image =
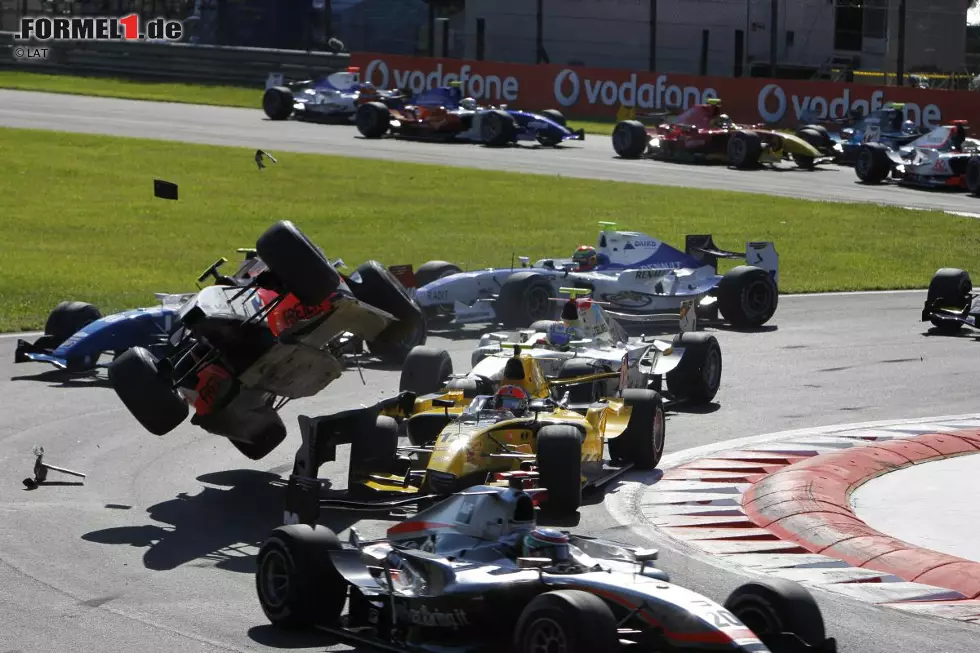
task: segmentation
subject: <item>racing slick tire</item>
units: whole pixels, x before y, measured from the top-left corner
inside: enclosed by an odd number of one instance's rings
[[[513,116],[501,109],[490,110],[482,117],[481,128],[481,137],[485,145],[491,147],[500,147],[505,146],[515,141],[517,129],[516,122]]]
[[[284,290],[292,294],[302,303],[309,306],[318,306],[335,292],[342,282],[341,276],[327,259],[321,249],[312,243],[306,235],[290,221],[279,221],[264,232],[256,242],[256,250],[258,255],[282,285]]]
[[[446,261],[434,260],[436,261],[429,261],[421,265],[415,273],[416,286],[420,288],[441,278],[455,274],[461,273],[462,269],[456,265]]]
[[[378,416],[371,432],[355,434],[352,439],[349,464],[349,475],[348,488],[352,487],[355,483],[365,478],[369,473],[388,473],[392,471],[397,455],[399,428],[397,421],[393,418],[386,416]]]
[[[189,415],[189,406],[174,389],[170,379],[160,374],[157,365],[158,361],[149,351],[141,347],[133,347],[114,360],[109,366],[108,376],[113,389],[132,415],[149,432],[159,436],[164,435],[179,426]]]
[[[728,139],[727,154],[729,165],[739,169],[747,169],[757,167],[762,151],[762,139],[756,132],[749,130],[738,130]]]
[[[358,130],[365,138],[373,139],[382,137],[390,129],[391,116],[389,108],[383,103],[379,102],[369,102],[359,106],[355,114],[355,123]]]
[[[532,271],[520,271],[512,274],[504,281],[494,305],[496,316],[506,328],[520,329],[539,320],[548,319],[554,315],[556,309],[553,305],[554,291],[550,282],[542,275]]]
[[[969,193],[975,196],[980,196],[980,156],[972,156],[968,161],[965,176],[965,180]]]
[[[610,396],[611,393],[606,385],[607,380],[597,380],[590,383],[569,386],[560,390],[559,394],[563,395],[566,389],[569,394],[569,403],[574,404],[589,404],[604,396]],[[610,367],[592,359],[578,358],[565,360],[558,372],[558,379],[565,379],[603,373],[612,371]]]
[[[741,265],[733,268],[724,275],[717,288],[719,310],[723,318],[736,328],[757,328],[768,322],[774,314],[778,305],[778,289],[773,278],[766,270],[753,266]]]
[[[941,268],[933,276],[928,287],[926,303],[930,305],[935,304],[942,306],[964,309],[969,301],[969,295],[973,289],[971,278],[965,270],[951,268]],[[930,321],[937,330],[943,333],[955,333],[961,330],[963,323],[955,320],[947,320],[940,317],[931,317]]]
[[[97,307],[88,303],[73,301],[65,301],[58,304],[51,312],[46,321],[44,329],[44,334],[51,337],[45,342],[53,349],[59,346],[80,330],[89,324],[102,318],[103,316]]]
[[[612,134],[612,143],[615,151],[620,158],[633,159],[642,156],[647,149],[650,140],[645,126],[638,120],[627,120],[617,123]]]
[[[892,164],[885,147],[879,143],[866,143],[860,147],[854,164],[856,174],[862,183],[873,185],[882,183],[892,171]]]
[[[405,287],[390,271],[377,261],[367,261],[358,267],[348,281],[348,286],[357,299],[393,315],[398,320],[389,325],[372,340],[365,343],[370,352],[388,362],[401,364],[413,348],[425,344],[427,337],[427,327],[425,317],[421,309]]]
[[[536,455],[540,486],[547,491],[547,498],[543,509],[551,515],[568,515],[576,513],[581,504],[582,488],[582,434],[576,427],[567,425],[548,425],[539,430],[536,440]]]
[[[674,348],[684,348],[684,353],[677,366],[666,374],[667,388],[675,398],[693,401],[697,404],[706,404],[712,401],[720,387],[723,361],[720,347],[715,336],[702,332],[686,332],[675,335],[672,344]]]
[[[736,588],[724,602],[724,608],[745,624],[774,653],[787,649],[779,644],[786,641],[780,634],[791,633],[813,650],[828,650],[823,648],[827,641],[825,627],[821,612],[813,597],[804,587],[788,579],[771,578],[747,583]]]
[[[294,108],[294,97],[292,92],[288,87],[280,86],[268,88],[264,93],[262,103],[264,111],[268,118],[275,121],[287,120],[293,112]]]
[[[605,601],[594,594],[580,590],[552,590],[538,595],[527,604],[516,624],[512,649],[516,653],[534,653],[542,649],[537,643],[543,635],[555,649],[566,653],[588,653],[611,652],[620,650],[616,619],[611,609]]]
[[[819,132],[811,126],[807,126],[797,130],[795,135],[817,149],[822,150],[826,149],[828,145],[829,136],[824,133]],[[794,153],[792,156],[793,161],[801,168],[812,171],[815,167],[815,158],[808,155]]]
[[[539,112],[539,114],[545,117],[562,126],[566,126],[567,122],[565,117],[559,110],[555,109],[547,109]]]
[[[260,460],[267,456],[283,442],[287,435],[287,429],[276,412],[274,418],[261,432],[250,441],[228,438],[234,447],[241,453],[251,460]]]
[[[302,629],[331,624],[339,620],[345,606],[347,595],[347,583],[336,569],[328,552],[342,550],[342,543],[332,530],[320,525],[295,524],[276,528],[260,548],[257,558],[256,589],[262,610],[274,626],[290,629]]]
[[[833,140],[828,130],[824,126],[817,124],[808,124],[803,126],[797,131],[797,135],[806,139],[805,137],[801,136],[800,132],[805,131],[803,130],[814,132],[820,136],[822,142],[812,142],[808,140],[811,144],[818,148],[823,147],[833,147]]]
[[[404,361],[400,375],[399,391],[410,391],[419,396],[438,392],[444,388],[448,379],[453,373],[453,365],[451,357],[448,351],[424,346],[417,346],[410,351]]]
[[[660,394],[652,390],[640,389],[628,389],[623,392],[624,405],[631,406],[629,421],[625,430],[618,436],[609,440],[610,456],[613,460],[632,463],[637,470],[651,470],[656,468],[662,458],[665,442],[665,412]]]

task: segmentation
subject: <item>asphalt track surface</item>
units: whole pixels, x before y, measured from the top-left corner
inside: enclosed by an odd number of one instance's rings
[[[261,148],[277,155],[284,151],[344,155],[552,175],[665,185],[739,191],[818,200],[865,202],[972,213],[980,211],[980,199],[962,193],[916,190],[889,185],[870,187],[859,184],[852,168],[829,165],[810,172],[785,164],[777,170],[736,171],[723,166],[685,165],[644,160],[618,160],[608,136],[587,134],[585,142],[570,142],[556,150],[525,145],[499,149],[463,144],[418,143],[388,139],[370,141],[359,137],[353,126],[321,125],[294,121],[270,122],[260,109],[228,108],[4,90],[0,90],[0,126],[160,139],[207,144]]]
[[[283,413],[291,435],[268,459],[252,463],[237,453],[229,443],[186,424],[161,439],[142,431],[105,383],[82,379],[67,382],[40,364],[12,365],[15,337],[0,337],[0,552],[0,651],[70,650],[84,653],[312,650],[352,650],[321,636],[284,636],[267,625],[254,593],[254,553],[269,531],[281,522],[282,478],[289,473],[298,437],[295,427],[297,414],[321,414],[397,391],[398,371],[365,368],[365,387],[354,369],[318,397],[288,405]],[[715,330],[724,354],[724,373],[716,404],[699,413],[671,413],[667,425],[666,453],[777,430],[884,419],[914,418],[975,411],[980,385],[974,362],[980,343],[973,337],[932,337],[917,319],[924,293],[910,292],[783,298],[770,329],[755,334]],[[842,653],[956,653],[980,650],[980,628],[905,614],[817,591],[831,633],[840,639]],[[746,578],[686,557],[659,540],[663,565],[676,581],[719,600]],[[580,532],[649,545],[613,519],[597,496],[582,511]],[[47,462],[87,473],[85,482],[51,472],[50,480],[69,483],[25,491],[20,481],[31,474],[34,444],[45,446]],[[451,350],[458,370],[465,370],[474,341],[472,327],[466,333],[432,335],[429,343]],[[340,461],[323,466],[320,475],[346,484],[346,447],[340,447]],[[380,536],[391,521],[363,518],[357,526],[365,536]],[[350,514],[329,514],[325,521],[340,532],[353,522]]]

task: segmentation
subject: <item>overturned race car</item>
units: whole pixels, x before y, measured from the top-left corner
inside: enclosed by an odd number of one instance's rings
[[[364,340],[375,352],[402,359],[412,344],[424,339],[425,321],[418,306],[392,274],[377,262],[369,262],[348,278],[342,277],[319,249],[292,222],[282,221],[269,228],[258,240],[249,272],[230,279],[217,274],[221,259],[201,276],[214,275],[217,284],[205,287],[180,307],[176,321],[183,334],[160,357],[139,346],[128,349],[109,366],[109,378],[117,395],[141,425],[155,435],[165,435],[182,423],[194,406],[192,423],[211,433],[226,437],[247,457],[260,460],[281,443],[287,433],[277,411],[291,399],[313,396],[341,376],[344,366],[340,358],[351,334]]]
[[[585,140],[584,130],[573,131],[567,128],[564,116],[558,110],[547,110],[536,113],[502,107],[481,107],[471,98],[462,98],[458,83],[432,89],[419,95],[409,104],[394,106],[380,102],[367,102],[357,109],[356,122],[359,132],[366,138],[379,138],[387,134],[405,139],[462,141],[484,144],[488,146],[503,146],[524,141],[532,141],[544,146],[554,147],[568,140]]]
[[[940,334],[953,335],[961,331],[962,327],[966,326],[980,330],[980,295],[973,292],[972,281],[968,272],[954,268],[941,268],[934,275],[928,287],[927,296],[921,315],[921,321],[930,322]]]
[[[709,235],[688,235],[684,252],[646,234],[614,229],[615,223],[602,221],[596,247],[582,245],[571,259],[542,259],[530,265],[528,257],[520,257],[522,268],[492,268],[465,272],[448,261],[429,261],[418,268],[405,283],[415,287],[415,297],[431,320],[448,319],[451,324],[499,322],[506,328],[525,328],[539,320],[552,319],[557,312],[555,302],[560,287],[569,286],[590,289],[594,300],[604,303],[606,313],[623,322],[677,321],[682,303],[693,299],[699,320],[706,325],[722,321],[739,328],[759,328],[771,319],[778,305],[778,255],[772,242],[748,242],[744,252],[720,250]],[[718,259],[744,259],[749,265],[738,265],[722,275],[718,274]]]
[[[659,552],[539,526],[532,495],[515,484],[513,488],[477,487],[456,495],[388,529],[387,537],[367,542],[353,527],[345,544],[327,527],[303,523],[276,528],[259,549],[255,579],[258,600],[269,622],[281,628],[323,630],[348,641],[388,650],[434,653],[538,653],[542,651],[569,653],[615,653],[635,650],[671,653],[696,650],[729,651],[733,653],[837,653],[836,640],[827,637],[821,612],[813,597],[800,584],[774,577],[737,586],[722,605],[672,582],[668,574],[654,565]]]

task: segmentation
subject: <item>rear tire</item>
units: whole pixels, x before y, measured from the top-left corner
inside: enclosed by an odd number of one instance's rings
[[[481,129],[481,137],[485,145],[491,147],[500,147],[508,145],[515,141],[517,129],[515,119],[505,111],[497,109],[488,111],[482,118]]]
[[[968,161],[966,172],[966,185],[971,195],[980,196],[980,156],[973,156]]]
[[[668,391],[677,398],[689,400],[699,404],[707,404],[715,397],[720,387],[722,372],[722,353],[717,340],[713,335],[701,332],[686,332],[674,336],[673,343],[674,348],[684,348],[684,353],[677,366],[666,375]]]
[[[276,419],[271,423],[256,437],[250,442],[228,438],[237,450],[251,460],[260,460],[267,456],[283,442],[287,435],[287,431],[279,416],[275,414]]]
[[[51,312],[46,321],[44,333],[51,338],[45,343],[51,348],[55,349],[84,327],[104,317],[97,307],[91,304],[77,301],[65,301],[58,304]]]
[[[462,269],[448,261],[429,261],[421,265],[415,273],[416,287],[421,288],[438,279],[455,274],[461,273]]]
[[[419,396],[436,393],[443,389],[453,371],[453,365],[451,357],[448,351],[423,346],[419,346],[412,349],[406,357],[401,372],[399,386],[399,391],[410,391]]]
[[[892,171],[892,164],[883,145],[877,143],[870,143],[860,146],[854,166],[856,174],[862,183],[874,185],[882,183]]]
[[[559,110],[555,109],[548,109],[538,112],[543,116],[562,126],[566,126],[567,122],[565,117]]]
[[[736,328],[757,328],[768,322],[774,314],[778,305],[778,289],[772,276],[765,270],[754,266],[743,265],[734,267],[725,274],[718,285],[718,306],[723,317]]]
[[[348,285],[355,297],[361,301],[394,315],[398,320],[389,325],[371,341],[365,343],[372,354],[392,363],[401,364],[414,347],[424,345],[427,338],[427,329],[425,317],[421,309],[402,284],[390,271],[377,261],[368,261],[357,268]]]
[[[639,470],[651,470],[656,468],[662,458],[665,442],[665,415],[661,396],[656,391],[640,389],[628,389],[623,392],[624,405],[632,406],[629,421],[625,430],[618,436],[608,441],[610,457],[615,460],[633,463],[634,467]]]
[[[619,157],[629,159],[634,159],[643,155],[647,149],[650,139],[645,126],[641,122],[634,120],[620,121],[615,127],[612,136],[613,148]]]
[[[748,130],[740,130],[730,136],[727,151],[728,160],[730,165],[739,169],[749,169],[758,166],[762,150],[761,138],[756,132]]]
[[[954,308],[961,310],[965,309],[973,288],[971,278],[966,271],[953,268],[942,268],[936,272],[930,282],[927,293],[927,304],[936,303],[940,306]],[[934,316],[930,321],[941,333],[956,333],[964,326],[961,322],[953,320],[945,320]]]
[[[550,513],[563,515],[575,513],[581,505],[582,485],[582,436],[576,427],[564,425],[551,425],[541,428],[537,435],[536,454],[540,485],[547,490],[546,510]]]
[[[355,123],[359,132],[366,138],[372,139],[381,137],[390,130],[391,116],[389,108],[384,104],[380,102],[369,102],[359,106],[355,114]]]
[[[826,633],[821,611],[810,593],[799,584],[785,579],[771,578],[766,580],[747,583],[735,589],[725,602],[724,607],[756,634],[763,643],[774,651],[779,651],[778,640],[774,635],[784,632],[794,633],[809,647],[818,648],[826,641]]]
[[[531,271],[521,271],[510,275],[503,283],[494,305],[496,316],[506,328],[520,329],[539,320],[548,319],[556,312],[552,300],[555,294],[551,284],[545,276]]]
[[[257,557],[256,588],[261,608],[272,624],[279,627],[293,629],[305,629],[321,624],[327,625],[338,621],[343,611],[347,595],[347,583],[334,567],[328,552],[341,550],[342,546],[336,534],[326,527],[299,524],[277,527],[260,549]]]
[[[566,390],[569,394],[569,403],[574,404],[589,404],[599,400],[603,396],[610,396],[605,380],[597,380],[590,383],[569,386],[565,388],[559,388],[559,394],[563,395]],[[567,379],[613,371],[607,366],[593,359],[572,358],[563,363],[558,373],[558,379]]]
[[[164,435],[179,426],[189,415],[189,407],[172,386],[171,380],[159,374],[156,358],[143,347],[133,347],[118,357],[108,368],[108,377],[117,395],[137,421],[149,432],[159,436]]]
[[[378,416],[373,431],[366,433],[355,434],[352,439],[349,467],[349,485],[370,473],[386,473],[391,471],[397,455],[399,425],[393,418],[386,416]]]
[[[322,251],[315,245],[290,221],[280,221],[268,228],[259,238],[256,243],[257,254],[282,284],[284,290],[292,294],[302,303],[309,306],[318,306],[334,293],[342,283],[341,276],[327,259]]]
[[[264,94],[262,102],[264,111],[268,118],[275,121],[287,120],[293,112],[294,108],[294,97],[292,91],[287,87],[279,86],[267,89]]]

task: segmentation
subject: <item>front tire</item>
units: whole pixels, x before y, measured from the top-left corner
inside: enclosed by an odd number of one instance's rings
[[[58,304],[50,313],[45,324],[44,333],[52,338],[48,342],[52,349],[56,348],[84,327],[104,317],[97,307],[89,303],[74,301],[65,301]]]
[[[307,629],[319,624],[332,624],[340,619],[347,596],[347,584],[337,571],[329,556],[329,552],[342,550],[342,546],[335,533],[326,527],[299,524],[278,527],[262,546],[257,557],[256,589],[262,610],[273,625],[290,629]]]
[[[256,242],[257,254],[277,278],[287,292],[291,293],[302,303],[309,306],[318,306],[336,291],[342,282],[341,276],[317,246],[313,244],[303,232],[290,221],[279,221],[264,232]]]
[[[530,601],[520,616],[514,633],[513,650],[517,653],[535,653],[555,650],[564,653],[610,653],[620,650],[616,620],[610,607],[600,598],[594,594],[579,590],[555,590],[538,595]]]
[[[157,365],[157,360],[147,349],[140,347],[134,347],[122,354],[109,366],[108,377],[117,395],[137,421],[149,432],[159,436],[165,435],[181,424],[189,415],[189,406],[174,389],[170,379],[160,374]]]
[[[771,578],[763,581],[751,582],[736,588],[724,603],[724,607],[747,626],[768,647],[775,653],[781,653],[778,635],[786,632],[794,634],[810,647],[817,648],[826,642],[826,632],[821,612],[811,594],[799,584],[785,579]]]

